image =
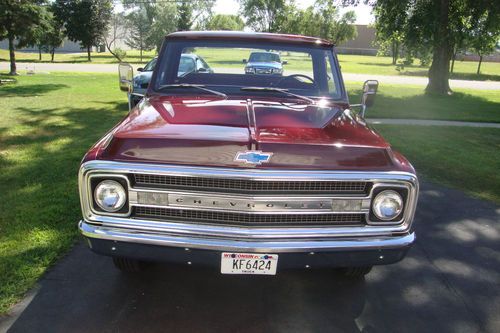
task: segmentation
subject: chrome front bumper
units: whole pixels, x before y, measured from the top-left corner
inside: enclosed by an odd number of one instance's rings
[[[147,232],[139,230],[105,227],[91,224],[80,220],[79,229],[86,238],[132,243],[145,244],[159,246],[234,252],[279,253],[308,252],[351,251],[358,251],[392,249],[408,249],[416,238],[413,232],[395,236],[382,236],[351,238],[329,239],[265,239],[260,240],[246,239],[208,238],[200,238],[189,236],[164,233]]]

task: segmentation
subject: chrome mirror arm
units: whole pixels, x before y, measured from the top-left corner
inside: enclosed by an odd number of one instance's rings
[[[359,107],[361,108],[361,112],[359,114],[364,118],[366,110],[366,108],[367,108],[365,104],[350,104],[350,107]]]

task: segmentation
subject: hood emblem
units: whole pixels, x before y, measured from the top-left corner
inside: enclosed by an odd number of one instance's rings
[[[259,165],[263,163],[268,162],[273,154],[274,153],[270,153],[259,151],[247,151],[243,152],[239,152],[236,154],[235,161],[239,162],[243,162],[249,164]]]

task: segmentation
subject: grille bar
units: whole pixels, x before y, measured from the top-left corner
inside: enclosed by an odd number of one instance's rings
[[[243,179],[216,178],[200,177],[173,176],[144,174],[134,174],[135,185],[141,187],[165,188],[180,189],[192,189],[200,191],[257,193],[274,193],[333,194],[368,194],[369,188],[369,183],[362,181],[263,181]]]
[[[232,224],[250,226],[291,226],[304,225],[313,226],[336,225],[344,226],[347,225],[365,225],[365,214],[254,214],[249,214],[241,213],[175,209],[152,207],[135,207],[134,212],[134,217],[163,220],[178,220],[185,223],[194,222],[202,222],[218,224]]]

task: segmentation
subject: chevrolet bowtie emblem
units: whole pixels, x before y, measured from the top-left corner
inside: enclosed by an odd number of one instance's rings
[[[238,152],[235,158],[235,161],[242,162],[249,164],[259,165],[263,163],[268,162],[273,154],[274,153],[268,153],[260,151],[246,151],[244,152]]]

